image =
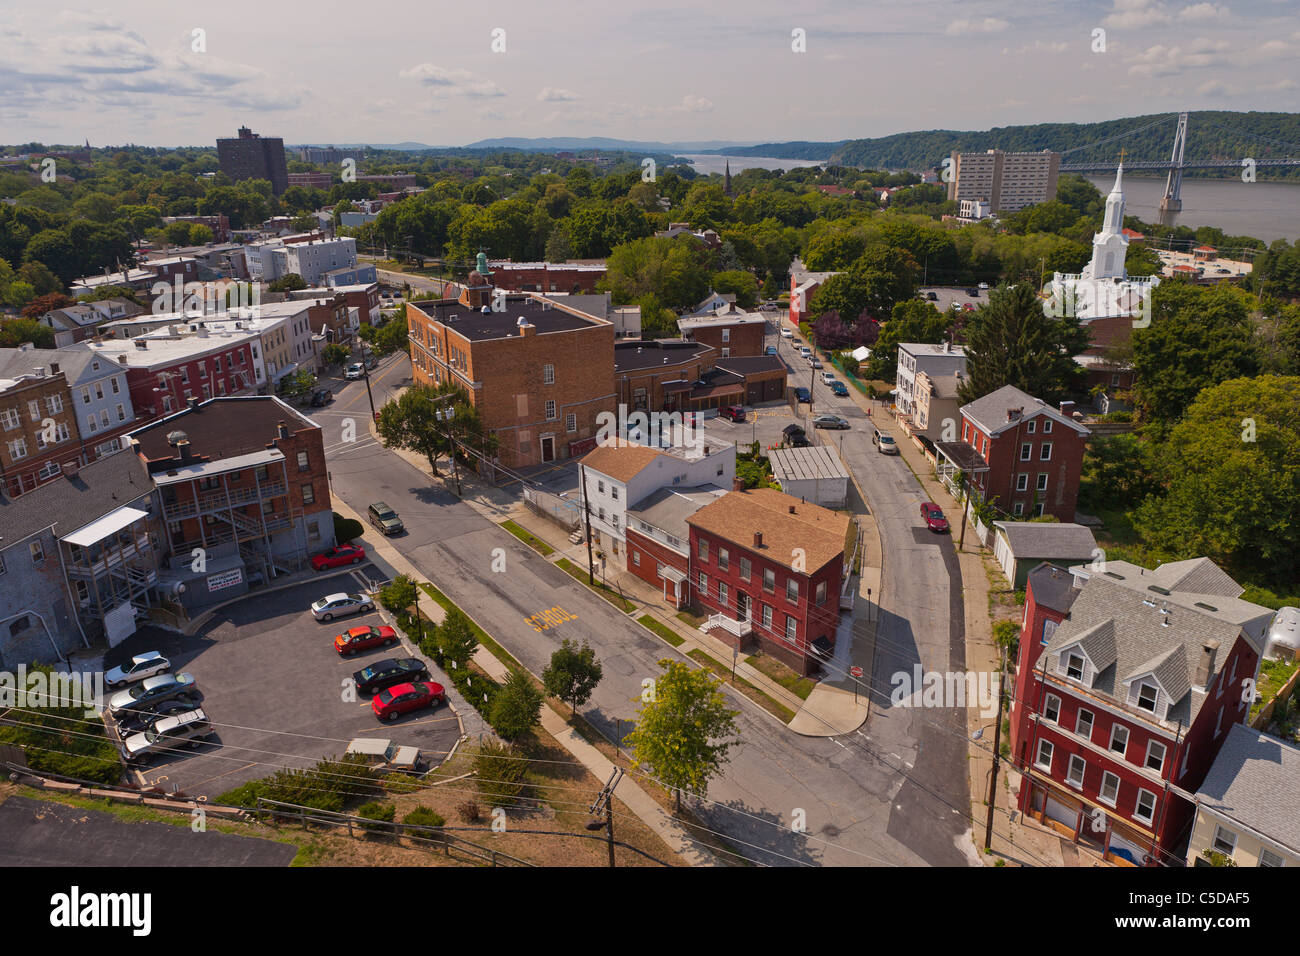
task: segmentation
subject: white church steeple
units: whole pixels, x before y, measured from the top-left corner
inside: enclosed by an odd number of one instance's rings
[[[1082,275],[1094,279],[1126,279],[1125,264],[1128,242],[1123,232],[1124,197],[1122,187],[1123,166],[1121,160],[1113,187],[1106,199],[1102,229],[1094,236],[1092,258]]]

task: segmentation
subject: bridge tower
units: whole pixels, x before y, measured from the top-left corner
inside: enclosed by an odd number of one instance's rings
[[[1166,187],[1159,207],[1162,223],[1167,215],[1179,213],[1182,209],[1181,196],[1181,185],[1189,115],[1187,112],[1181,112],[1179,117],[1171,159],[1172,166],[1168,173]]]

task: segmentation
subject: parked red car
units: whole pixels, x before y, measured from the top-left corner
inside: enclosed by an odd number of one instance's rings
[[[740,405],[731,405],[719,408],[719,416],[727,419],[733,422],[744,422],[746,419],[746,413],[744,407]]]
[[[397,645],[398,640],[395,630],[388,626],[373,626],[361,625],[352,628],[334,638],[334,645],[341,656],[349,656],[360,651],[382,646]]]
[[[929,530],[939,533],[946,533],[950,531],[949,523],[938,504],[926,501],[920,505],[920,513]]]
[[[400,684],[383,690],[372,699],[372,710],[378,718],[390,721],[395,720],[402,714],[439,705],[445,702],[445,690],[441,684],[429,681],[420,681]]]
[[[366,550],[360,545],[345,544],[339,545],[313,557],[311,561],[313,569],[318,571],[335,568],[350,564],[356,564],[366,559]]]

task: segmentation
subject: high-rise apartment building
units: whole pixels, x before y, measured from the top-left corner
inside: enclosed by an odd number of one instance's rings
[[[980,200],[988,202],[995,213],[1012,212],[1030,205],[1045,202],[1055,197],[1060,163],[1060,154],[1050,151],[1010,153],[999,150],[989,150],[985,152],[954,153],[951,164],[952,178],[948,185],[948,199],[960,202],[964,200]]]
[[[240,127],[237,138],[218,138],[217,145],[220,169],[234,181],[250,179],[264,179],[270,181],[275,195],[281,195],[288,187],[288,175],[283,141],[280,137],[264,138],[245,127]]]

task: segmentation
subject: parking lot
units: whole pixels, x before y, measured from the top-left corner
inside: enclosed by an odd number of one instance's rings
[[[146,626],[109,653],[105,667],[112,667],[143,651],[158,650],[170,659],[173,672],[192,672],[203,695],[202,704],[218,735],[195,750],[160,756],[139,772],[144,783],[211,797],[284,767],[307,767],[326,756],[342,755],[353,737],[391,738],[394,743],[419,747],[427,763],[436,767],[457,740],[460,729],[454,713],[445,705],[382,723],[370,711],[370,698],[355,693],[350,678],[355,671],[382,658],[413,656],[410,647],[375,648],[344,659],[333,649],[333,637],[349,627],[384,623],[376,612],[317,623],[309,610],[310,603],[328,593],[360,590],[360,574],[374,569],[361,564],[360,572],[302,584],[283,591],[248,597],[220,611],[196,636],[186,637]],[[441,675],[430,665],[435,682]]]

